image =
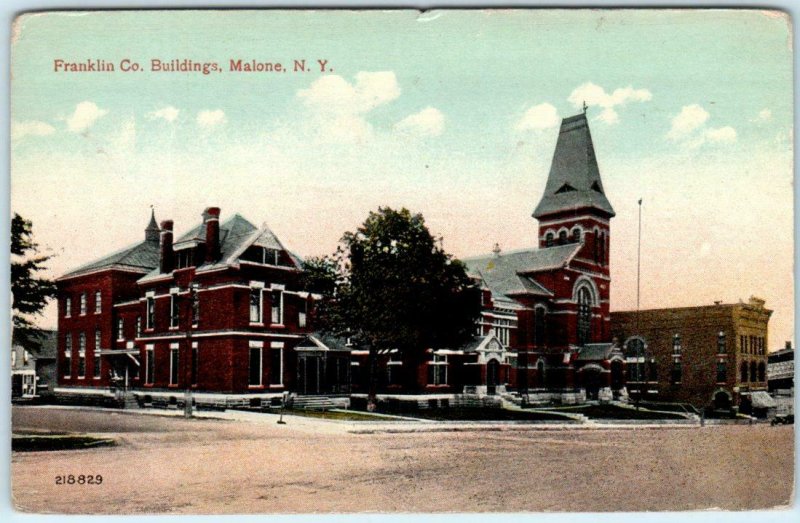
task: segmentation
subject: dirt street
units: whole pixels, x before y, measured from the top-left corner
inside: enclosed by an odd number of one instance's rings
[[[289,417],[287,425],[277,425],[275,415],[253,415],[251,420],[191,419],[69,409],[14,407],[13,429],[44,429],[100,433],[117,438],[117,447],[75,451],[13,453],[11,482],[18,510],[43,513],[199,513],[402,512],[648,511],[716,508],[734,510],[769,508],[789,504],[793,489],[793,427],[760,425],[619,429],[536,429],[529,426],[511,425],[439,432],[433,424],[423,426],[428,432],[351,433],[364,425]],[[56,485],[56,475],[103,475],[101,485]]]

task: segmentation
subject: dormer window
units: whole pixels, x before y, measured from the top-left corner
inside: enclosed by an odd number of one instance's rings
[[[552,247],[554,243],[554,235],[552,232],[548,232],[545,237],[545,246],[548,247]]]
[[[576,189],[568,183],[564,183],[555,193],[555,194],[559,194],[567,192],[576,191]]]
[[[254,245],[246,250],[240,257],[241,260],[253,262],[268,265],[287,265],[281,261],[280,250]]]
[[[572,231],[572,242],[577,243],[581,242],[582,233],[580,228],[579,227],[575,227]]]
[[[195,248],[187,248],[175,252],[175,257],[176,269],[181,269],[195,266],[194,260],[194,256]]]
[[[562,245],[567,243],[567,231],[562,229],[559,233],[558,240],[559,244]]]

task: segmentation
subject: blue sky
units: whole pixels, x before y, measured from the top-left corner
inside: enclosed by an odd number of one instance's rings
[[[32,219],[41,242],[60,254],[52,263],[54,275],[140,238],[152,204],[159,219],[174,218],[178,231],[190,228],[206,205],[221,205],[224,214],[239,212],[256,223],[267,221],[285,243],[303,256],[330,253],[343,232],[356,226],[377,205],[403,205],[425,214],[431,228],[458,257],[488,252],[496,241],[506,250],[534,245],[536,229],[530,214],[542,192],[560,118],[576,113],[585,100],[605,187],[618,215],[612,225],[612,310],[635,306],[636,200],[644,197],[643,307],[689,305],[761,297],[775,310],[771,331],[773,348],[793,337],[792,252],[792,59],[789,19],[775,13],[750,11],[547,11],[321,12],[147,12],[31,15],[18,21],[12,51],[12,210]],[[116,64],[127,57],[147,67],[151,58],[219,62],[226,70],[229,58],[281,61],[327,59],[333,72],[293,74],[53,73],[53,59],[103,59]]]

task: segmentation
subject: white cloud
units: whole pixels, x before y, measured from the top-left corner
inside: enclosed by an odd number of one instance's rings
[[[395,129],[403,133],[424,137],[437,136],[441,135],[444,130],[445,122],[444,114],[438,109],[432,107],[428,107],[403,119],[395,125]]]
[[[667,133],[667,137],[673,140],[678,140],[687,136],[700,127],[705,124],[709,117],[709,113],[698,104],[692,104],[683,107],[678,115],[672,118],[670,131]]]
[[[166,106],[157,110],[150,112],[145,115],[150,119],[162,119],[170,123],[176,120],[179,114],[179,109],[172,106]]]
[[[717,144],[732,143],[737,140],[737,132],[732,126],[716,127],[707,127],[706,125],[710,117],[709,113],[698,104],[690,104],[682,108],[680,112],[671,119],[671,127],[667,135],[670,140],[677,141],[689,148],[696,148],[707,143]]]
[[[84,132],[100,118],[107,114],[109,110],[101,109],[94,103],[89,101],[83,101],[77,105],[72,115],[66,119],[67,126],[69,131],[76,133]]]
[[[713,142],[730,143],[735,142],[737,138],[737,134],[734,128],[726,125],[725,127],[709,129],[705,131],[704,135],[708,141]]]
[[[401,91],[393,71],[382,72],[358,72],[355,76],[355,83],[351,84],[339,75],[326,75],[313,82],[309,88],[298,91],[297,95],[306,105],[322,112],[354,114],[362,114],[399,97]]]
[[[331,143],[363,143],[373,137],[373,128],[366,119],[367,113],[398,98],[401,91],[394,72],[390,71],[374,72],[362,72],[356,73],[354,82],[349,82],[339,75],[326,75],[314,81],[308,88],[299,90],[296,95],[302,102],[308,113],[304,116],[304,123],[310,127],[310,131],[315,137],[317,141]]]
[[[225,123],[226,119],[225,113],[220,108],[215,110],[203,110],[198,113],[196,119],[197,124],[201,127],[209,129]]]
[[[604,109],[596,119],[608,124],[616,124],[619,120],[618,112],[613,108],[617,106],[622,106],[630,102],[644,102],[652,100],[652,94],[649,90],[642,88],[636,89],[631,86],[616,89],[610,94],[605,91],[605,89],[591,82],[586,82],[573,90],[567,100],[578,108],[582,108],[584,103],[588,106],[597,106]]]
[[[16,121],[12,121],[11,126],[11,137],[14,139],[20,139],[26,136],[46,136],[55,132],[55,128],[51,125],[47,123],[39,121],[32,120],[22,122]]]
[[[552,104],[546,103],[541,103],[528,109],[516,124],[515,129],[519,131],[538,130],[542,130],[552,128],[558,125],[560,121],[557,109]]]

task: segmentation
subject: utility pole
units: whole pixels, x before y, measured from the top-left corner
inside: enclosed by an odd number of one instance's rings
[[[189,304],[189,312],[187,319],[186,342],[187,348],[184,359],[184,368],[189,370],[184,372],[185,387],[184,402],[184,416],[190,419],[193,415],[193,397],[191,388],[193,379],[192,373],[194,366],[193,361],[194,353],[194,349],[192,345],[192,334],[197,296],[198,284],[193,281],[189,286],[189,294],[188,298]]]

